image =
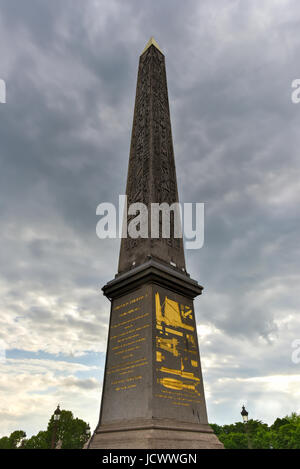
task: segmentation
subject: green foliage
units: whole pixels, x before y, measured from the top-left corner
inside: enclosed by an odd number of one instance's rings
[[[72,412],[68,411],[62,410],[58,426],[57,433],[56,442],[61,441],[61,449],[81,449],[84,445],[88,438],[86,432],[87,424],[83,420],[76,418],[74,419]],[[52,416],[49,422],[47,431],[51,436],[54,429],[55,422]]]
[[[4,437],[0,439],[0,449],[14,449],[18,448],[22,444],[22,440],[26,437],[26,433],[21,430],[17,430],[19,431],[15,431],[8,437]]]
[[[282,418],[284,419],[277,418],[271,426],[271,430],[273,430],[278,431],[281,426],[284,425],[288,424],[289,422],[288,418]]]
[[[38,434],[33,436],[25,442],[23,448],[26,449],[47,449],[51,446],[49,446],[49,442],[48,433],[45,431],[40,431]]]
[[[222,426],[220,426],[216,424],[210,424],[211,427],[216,435],[220,435],[218,434],[222,433]]]
[[[228,449],[247,449],[248,447],[248,443],[247,436],[243,433],[234,432],[230,433],[221,433],[219,436],[219,440],[223,443],[225,448]]]
[[[277,418],[270,427],[266,424],[258,420],[250,420],[245,424],[241,422],[237,422],[234,424],[221,426],[214,424],[210,425],[226,449],[300,449],[300,415],[294,413],[283,418]]]
[[[222,428],[222,433],[228,434],[235,433],[244,433],[244,424],[240,422],[236,422],[235,424],[225,425]]]
[[[276,449],[300,449],[300,424],[294,423],[293,422],[288,424],[280,426],[278,433],[273,431],[272,446]]]
[[[245,424],[241,422],[237,422],[233,424],[221,426],[216,424],[211,424],[212,429],[226,449],[300,449],[300,415],[294,413],[283,418],[277,418],[270,427],[266,424],[258,420],[250,420]],[[50,419],[46,431],[42,431],[26,440],[26,433],[21,430],[14,431],[11,435],[0,438],[0,449],[47,449],[51,448],[53,436],[55,436],[55,446],[64,449],[81,449],[84,445],[89,437],[86,433],[88,425],[82,420],[74,417],[71,411],[61,410],[60,421],[54,421],[53,415]]]
[[[54,435],[54,444],[57,448],[68,449],[82,449],[89,437],[86,433],[88,424],[82,420],[74,417],[71,411],[62,410],[61,412],[59,421],[54,421],[53,414],[50,419],[46,431],[42,431],[28,439],[25,439],[26,433],[22,431],[15,431],[8,437],[4,437],[0,439],[0,449],[50,449],[52,445],[52,440]]]
[[[2,437],[0,440],[0,449],[11,449],[9,445],[9,437]]]

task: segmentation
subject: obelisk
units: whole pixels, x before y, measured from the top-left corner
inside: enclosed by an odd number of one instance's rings
[[[122,238],[118,272],[114,279],[103,287],[103,292],[111,302],[111,310],[100,416],[99,422],[90,443],[89,448],[121,449],[132,448],[172,449],[177,448],[223,448],[208,423],[193,303],[193,299],[202,293],[202,287],[186,273],[183,243],[181,238],[176,238],[172,229],[170,237],[146,238]],[[164,54],[152,37],[140,57],[137,84],[126,192],[129,205],[140,201],[150,208],[150,203],[178,203],[178,196],[170,117]],[[125,221],[128,225],[130,218],[126,214]]]

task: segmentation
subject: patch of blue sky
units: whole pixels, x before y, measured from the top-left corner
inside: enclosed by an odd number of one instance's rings
[[[87,366],[95,366],[103,368],[105,361],[105,354],[102,352],[87,352],[83,354],[78,356],[61,354],[51,354],[43,351],[33,352],[20,349],[7,349],[6,352],[6,359],[16,359],[20,360],[33,359],[41,360],[58,361],[62,361],[70,363],[76,363],[81,364]]]

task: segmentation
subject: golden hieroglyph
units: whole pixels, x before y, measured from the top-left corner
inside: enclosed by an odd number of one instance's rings
[[[156,337],[156,341],[157,347],[169,352],[172,353],[173,356],[179,356],[179,353],[177,347],[178,343],[178,339],[174,338],[174,337],[169,339],[167,338],[160,337]]]
[[[194,331],[194,327],[186,324],[181,319],[187,317],[188,314],[191,319],[191,309],[181,305],[181,308],[179,308],[179,303],[170,299],[166,296],[164,301],[161,306],[160,300],[159,293],[156,293],[156,320],[157,326],[161,326],[163,322],[166,325],[185,329],[190,331]]]
[[[186,389],[192,391],[199,396],[200,394],[196,388],[197,384],[187,383],[189,382],[183,382],[177,379],[169,378],[165,377],[160,379],[159,378],[159,383],[163,385],[165,388],[169,388],[175,390],[182,390]]]
[[[195,374],[198,363],[194,358],[196,347],[196,343],[194,333],[195,329],[192,322],[193,316],[191,307],[184,305],[165,296],[162,302],[160,295],[157,291],[155,297],[156,325],[157,332],[156,341],[156,362],[161,363],[157,370],[160,376],[156,381],[165,388],[183,391],[185,390],[193,393],[199,395],[197,387],[200,382],[200,378]],[[177,366],[164,366],[165,359],[170,363],[169,357],[173,357],[172,364]],[[176,375],[176,379],[172,376]]]

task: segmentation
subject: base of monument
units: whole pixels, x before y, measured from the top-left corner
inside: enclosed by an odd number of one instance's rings
[[[224,449],[223,445],[218,439],[209,425],[200,424],[176,423],[170,421],[164,420],[159,422],[153,421],[146,421],[129,425],[120,424],[104,425],[99,426],[95,431],[89,443],[88,449]]]

